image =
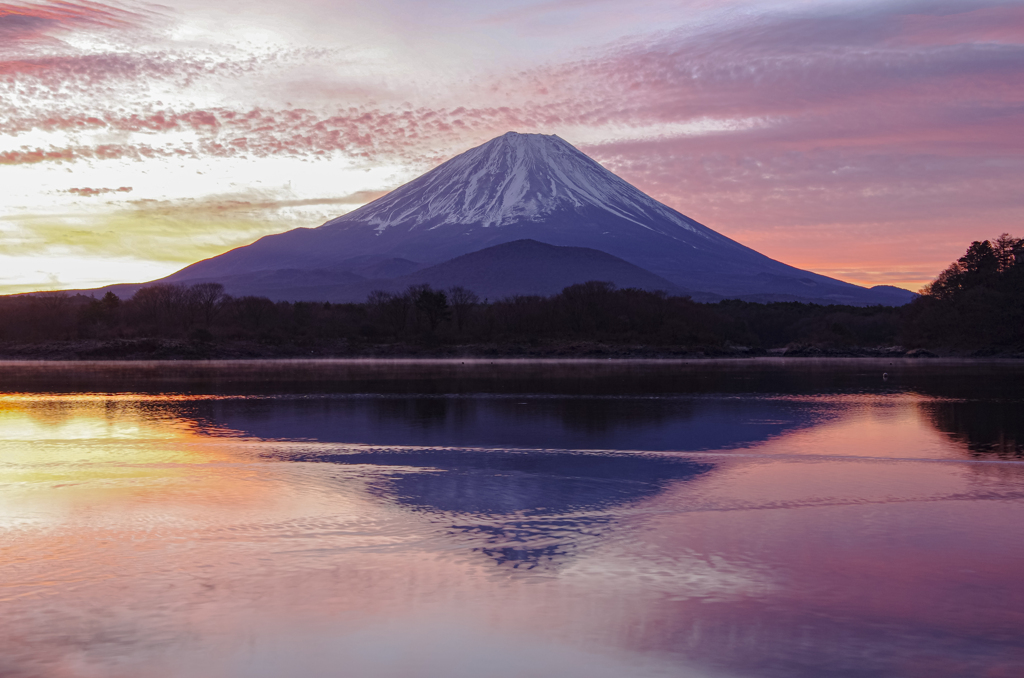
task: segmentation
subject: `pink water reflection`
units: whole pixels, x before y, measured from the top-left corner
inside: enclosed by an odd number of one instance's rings
[[[806,398],[807,408],[827,407],[830,415],[738,447],[686,452],[589,452],[581,457],[596,466],[614,454],[637,460],[683,457],[703,469],[638,493],[625,486],[651,482],[645,475],[589,478],[546,471],[545,488],[584,482],[570,497],[609,497],[608,501],[484,512],[429,505],[432,490],[480,491],[530,492],[538,472],[502,467],[489,474],[431,461],[418,465],[374,464],[365,443],[266,440],[195,415],[188,398],[23,395],[0,398],[0,675],[65,677],[450,676],[815,676],[819,675],[1008,676],[1024,672],[1024,590],[1018,579],[1024,556],[1024,464],[971,458],[957,441],[929,424],[923,396]],[[548,554],[544,559],[501,560],[493,555],[507,547]],[[431,455],[437,451],[381,448],[375,454]],[[748,424],[740,410],[730,410],[738,428]],[[465,451],[467,460],[488,459],[484,451]],[[459,482],[431,484],[449,473]],[[302,461],[281,461],[299,449]]]

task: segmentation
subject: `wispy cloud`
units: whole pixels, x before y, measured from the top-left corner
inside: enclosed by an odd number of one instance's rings
[[[125,30],[145,24],[148,18],[143,14],[120,7],[90,2],[75,3],[71,2],[49,2],[45,3],[18,4],[0,3],[0,39],[7,43],[31,41],[49,41],[59,36],[75,31],[98,31]]]
[[[131,187],[123,186],[116,188],[104,188],[76,187],[65,190],[68,193],[84,197],[93,197],[106,194],[129,193],[134,189]]]
[[[82,257],[133,257],[172,265],[167,271],[248,243],[259,237],[282,230],[282,223],[294,227],[307,225],[308,208],[353,208],[384,195],[387,191],[362,191],[342,196],[305,199],[295,199],[251,191],[237,194],[208,196],[198,199],[168,200],[147,199],[122,201],[103,213],[85,212],[39,215],[14,215],[3,218],[0,228],[0,245],[5,256],[26,256],[43,253]],[[115,188],[75,188],[68,191],[82,197],[130,193],[131,187]]]
[[[486,66],[440,71],[426,85],[407,74],[422,73],[416,53],[303,45],[224,38],[220,43],[187,38],[191,12],[158,7],[55,3],[0,7],[0,169],[36,174],[136,162],[147,168],[233,161],[265,168],[282,159],[300,159],[313,164],[342,163],[353,171],[389,165],[416,173],[504,131],[558,133],[643,189],[710,226],[789,263],[848,274],[855,280],[888,279],[878,264],[905,273],[940,270],[966,241],[1024,224],[1024,44],[1024,2],[969,0],[776,4],[770,11],[751,3],[690,2],[686,7],[744,4],[744,11],[717,13],[715,20],[673,28],[660,18],[682,16],[679,4],[652,0],[629,8],[651,24],[630,38],[554,53],[544,65],[515,59],[511,48]],[[111,204],[107,215],[125,228],[125,252],[146,249],[129,233],[148,218],[173,221],[190,233],[216,221],[221,239],[196,234],[200,246],[180,251],[205,256],[264,232],[314,224],[315,208],[345,207],[357,187],[338,184],[336,198],[319,189],[295,195],[195,196],[195,201],[167,200]],[[474,32],[514,28],[525,35],[555,15],[616,22],[620,9],[604,0],[559,0],[541,3],[500,3],[467,19]],[[39,229],[34,242],[103,243],[64,231],[70,220]],[[331,9],[302,7],[312,15],[363,17],[367,10],[348,6]],[[129,180],[82,178],[93,186],[117,186]]]
[[[626,178],[688,214],[767,253],[810,268],[861,272],[852,279],[878,278],[867,262],[890,262],[896,268],[938,271],[968,240],[1015,228],[1024,220],[1024,195],[1013,187],[1024,180],[1024,116],[1024,5],[963,3],[897,3],[841,12],[815,11],[754,19],[701,35],[670,35],[650,43],[625,45],[602,56],[522,76],[525,90],[560,92],[578,102],[575,125],[665,125],[692,120],[758,119],[759,124],[676,137],[636,138],[589,145],[588,150]],[[921,246],[922,232],[942,247]],[[843,241],[842,253],[829,244]]]
[[[314,159],[339,153],[350,158],[431,163],[444,155],[430,149],[440,146],[445,150],[465,144],[465,136],[475,134],[484,140],[476,130],[508,130],[529,117],[506,107],[437,109],[409,107],[385,111],[362,105],[327,113],[305,109],[239,111],[221,108],[184,111],[168,110],[137,112],[128,115],[113,111],[74,115],[58,113],[35,117],[11,110],[4,125],[11,133],[41,132],[62,135],[61,140],[77,142],[61,146],[28,147],[0,152],[0,165],[53,161],[190,157],[263,157],[286,156]],[[172,132],[189,132],[189,136],[170,137],[161,135]],[[92,144],[81,143],[90,134],[100,142]],[[126,139],[120,143],[109,143],[112,135]]]

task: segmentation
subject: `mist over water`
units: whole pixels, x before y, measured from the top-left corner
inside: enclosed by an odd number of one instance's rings
[[[1024,674],[1024,532],[1024,365],[897,361],[538,362],[458,361],[283,361],[263,363],[2,363],[0,374],[0,677],[21,677],[508,676],[1007,676]]]

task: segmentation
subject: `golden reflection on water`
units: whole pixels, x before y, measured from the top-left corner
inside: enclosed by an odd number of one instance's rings
[[[106,481],[107,485],[121,481],[149,479],[153,481],[189,476],[188,465],[234,461],[238,456],[223,446],[203,446],[199,449],[190,444],[198,441],[196,423],[148,408],[146,400],[130,394],[114,396],[83,395],[79,396],[42,395],[37,397],[0,395],[0,483],[53,483],[85,485]]]
[[[0,528],[44,524],[69,532],[98,526],[126,533],[108,535],[108,540],[131,539],[133,534],[159,525],[163,530],[175,525],[186,531],[216,515],[232,516],[247,515],[257,508],[265,512],[281,511],[284,493],[273,491],[279,483],[268,464],[254,463],[252,450],[243,448],[237,441],[188,418],[175,415],[175,398],[157,398],[127,394],[88,394],[80,395],[0,395]]]

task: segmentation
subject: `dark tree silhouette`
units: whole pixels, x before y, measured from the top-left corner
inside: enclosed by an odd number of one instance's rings
[[[575,284],[564,288],[560,295],[565,315],[574,331],[580,332],[590,329],[595,329],[600,322],[602,311],[608,308],[611,294],[616,287],[612,282],[592,281],[583,283]]]
[[[937,279],[923,290],[924,294],[934,296],[941,299],[952,299],[969,289],[985,283],[1000,270],[1000,259],[989,240],[972,242],[964,256],[951,264],[948,268],[941,272]]]
[[[380,290],[374,290],[368,295],[367,304],[372,315],[390,329],[392,335],[397,337],[402,335],[406,329],[411,303],[411,299],[409,293],[397,294]]]
[[[210,326],[216,313],[220,310],[221,304],[225,296],[223,284],[212,282],[195,284],[190,288],[191,298],[205,327]]]
[[[1024,241],[1004,233],[997,238],[994,246],[989,240],[972,242],[965,254],[939,274],[936,280],[922,290],[922,296],[909,305],[901,335],[907,344],[958,347],[997,347],[1024,346],[1024,256],[1020,256]]]
[[[236,321],[240,323],[248,330],[257,332],[263,330],[269,323],[276,310],[275,303],[265,297],[249,295],[236,300],[231,304]]]
[[[113,311],[119,308],[121,304],[120,298],[112,291],[107,291],[100,301],[104,308],[109,311]]]
[[[448,319],[451,314],[446,294],[442,291],[432,289],[429,285],[425,284],[410,287],[407,294],[411,298],[416,309],[426,319],[431,335],[435,332],[439,324]]]
[[[163,328],[175,322],[178,311],[181,305],[181,291],[178,285],[159,283],[142,287],[134,294],[131,300],[132,307],[143,323],[147,323],[159,328]]]
[[[1024,252],[1024,238],[1015,238],[1007,233],[1003,233],[996,240],[993,247],[998,264],[998,270],[1001,272],[1006,271],[1013,267],[1016,263],[1024,263],[1024,258],[1020,257]]]
[[[468,322],[473,309],[480,303],[480,297],[474,292],[461,286],[455,286],[448,289],[447,293],[449,302],[453,313],[456,329],[459,333],[463,332]]]

